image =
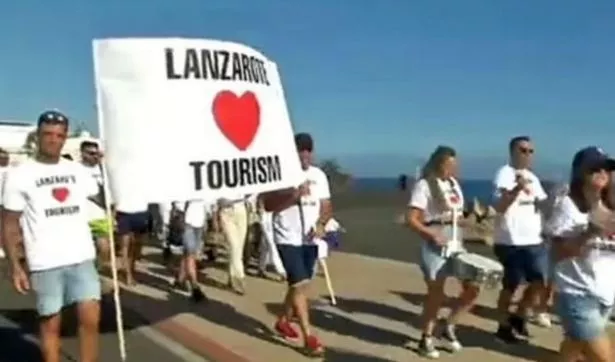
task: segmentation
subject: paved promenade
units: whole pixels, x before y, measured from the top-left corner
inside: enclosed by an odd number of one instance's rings
[[[286,343],[273,336],[271,330],[284,288],[284,284],[249,276],[246,296],[238,296],[224,289],[226,274],[223,265],[210,266],[204,272],[203,280],[210,302],[196,305],[180,292],[170,290],[168,273],[161,263],[158,249],[146,248],[146,261],[140,267],[140,286],[121,290],[126,324],[129,361],[192,361],[237,362],[306,361],[312,360],[300,354],[296,345]],[[324,278],[318,277],[311,295],[317,302],[312,311],[314,328],[327,346],[325,361],[377,362],[421,360],[414,350],[419,334],[418,330],[421,299],[425,292],[418,268],[412,264],[336,252],[328,262],[338,301],[338,306],[328,306]],[[458,334],[467,347],[457,355],[443,354],[442,361],[481,361],[500,362],[549,360],[560,341],[561,329],[556,324],[552,329],[531,328],[534,338],[526,345],[511,347],[502,344],[493,339],[495,291],[486,291],[472,314],[459,326]],[[0,291],[10,298],[3,298],[0,325],[4,347],[19,346],[20,361],[38,361],[33,326],[34,313],[31,297],[16,297],[5,280]],[[112,304],[108,301],[103,325],[102,352],[101,361],[119,361]],[[77,360],[77,344],[74,332],[68,331],[65,338],[66,361]],[[452,284],[447,287],[449,294],[456,293],[456,286]]]
[[[417,266],[410,264],[336,252],[329,260],[329,268],[337,294],[338,306],[331,306],[327,303],[325,283],[322,276],[316,281],[312,297],[320,302],[313,308],[312,316],[316,331],[328,347],[325,361],[403,361],[419,359],[414,350],[419,334],[418,329],[421,298],[424,294],[424,287]],[[297,351],[299,346],[283,342],[272,335],[271,330],[284,288],[284,284],[253,277],[248,278],[247,294],[242,297],[231,293],[223,288],[227,273],[221,268],[208,268],[205,272],[206,291],[211,300],[208,304],[194,306],[182,295],[168,290],[167,284],[170,279],[157,260],[157,253],[150,249],[149,263],[143,265],[141,278],[144,283],[125,294],[124,300],[128,308],[136,308],[154,323],[166,323],[168,332],[189,348],[214,360],[223,362],[242,361],[260,362],[281,361],[309,361]],[[467,361],[544,361],[550,357],[560,341],[561,331],[557,325],[550,329],[532,327],[533,339],[526,345],[511,347],[497,342],[491,333],[496,328],[494,317],[495,291],[487,291],[480,297],[480,304],[458,329],[459,336],[466,345],[465,350],[455,356],[444,353],[442,360]],[[452,284],[447,287],[449,294],[456,293],[456,286]]]

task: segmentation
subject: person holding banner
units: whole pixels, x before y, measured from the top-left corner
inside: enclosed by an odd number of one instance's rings
[[[87,203],[100,195],[100,187],[79,163],[61,158],[61,150],[67,138],[69,119],[58,111],[46,111],[39,117],[37,127],[37,150],[35,156],[12,168],[7,172],[3,190],[2,233],[9,262],[13,286],[22,295],[34,291],[39,320],[42,354],[45,361],[60,361],[61,327],[61,310],[68,305],[76,305],[79,323],[80,361],[96,361],[98,353],[98,337],[99,331],[101,286],[95,264],[96,252],[88,224]],[[23,237],[27,266],[21,265],[19,249]]]
[[[331,216],[332,210],[330,199],[330,192],[327,177],[321,169],[312,165],[313,139],[308,133],[301,133],[294,136],[304,174],[305,180],[299,187],[264,193],[263,198],[265,210],[273,212],[273,235],[287,276],[288,288],[285,298],[283,311],[275,325],[275,330],[283,337],[289,339],[297,339],[299,335],[290,322],[295,316],[298,318],[304,341],[304,352],[311,356],[320,356],[324,354],[324,348],[320,341],[311,331],[308,303],[306,292],[314,273],[315,264],[318,257],[318,247],[314,242],[314,238],[321,238],[325,235],[324,228]]]

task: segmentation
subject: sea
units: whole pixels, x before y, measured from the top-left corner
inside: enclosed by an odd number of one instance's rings
[[[478,199],[481,204],[491,204],[493,199],[493,180],[461,180],[460,182],[466,203],[470,203],[474,198]],[[352,189],[357,192],[366,191],[384,191],[382,192],[399,190],[399,182],[397,178],[355,178],[352,182]],[[548,181],[542,185],[548,191],[550,187]],[[409,181],[409,185],[411,185],[413,181]]]

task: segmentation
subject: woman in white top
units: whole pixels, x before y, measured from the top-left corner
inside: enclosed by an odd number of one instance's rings
[[[423,170],[421,179],[415,184],[409,204],[408,219],[410,228],[419,234],[422,240],[420,265],[427,285],[427,293],[422,316],[424,322],[421,339],[419,343],[419,353],[430,358],[438,358],[439,354],[434,342],[433,335],[436,325],[438,312],[445,297],[444,284],[447,277],[452,276],[451,256],[454,252],[463,250],[461,233],[453,240],[453,224],[458,219],[453,215],[462,215],[464,202],[460,186],[455,178],[456,170],[456,153],[451,147],[439,146],[431,155]],[[462,281],[462,290],[457,306],[452,310],[443,327],[442,338],[448,342],[450,350],[457,351],[462,347],[455,334],[454,325],[462,314],[468,312],[479,294],[479,288],[474,284]]]
[[[576,361],[582,355],[589,361],[613,361],[612,350],[605,329],[615,298],[615,242],[612,237],[615,232],[615,224],[613,187],[610,173],[615,169],[615,160],[609,158],[598,147],[588,147],[578,151],[573,160],[569,193],[555,206],[547,229],[552,237],[552,246],[556,258],[555,262],[554,279],[556,290],[556,307],[566,336],[560,347],[559,361]]]

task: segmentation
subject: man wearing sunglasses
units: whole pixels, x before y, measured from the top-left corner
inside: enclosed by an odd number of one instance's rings
[[[275,326],[276,332],[287,339],[296,339],[300,336],[291,323],[296,315],[301,329],[304,345],[304,353],[313,356],[321,356],[324,352],[324,348],[320,341],[311,331],[307,295],[307,289],[313,276],[318,255],[318,247],[315,242],[315,238],[322,238],[324,234],[324,227],[331,218],[332,209],[330,199],[330,191],[327,177],[321,169],[313,165],[313,139],[308,133],[300,133],[295,136],[295,141],[303,172],[304,182],[296,188],[276,191],[262,195],[265,210],[273,212],[273,236],[287,277],[288,287],[284,302],[284,309]]]
[[[98,250],[99,262],[102,263],[109,259],[110,248],[109,237],[111,231],[106,216],[105,208],[92,201],[88,201],[87,211],[90,228]],[[80,144],[81,163],[101,189],[103,186],[103,180],[102,169],[100,163],[101,157],[101,153],[97,142],[86,140]]]
[[[39,117],[37,128],[37,146],[35,156],[8,170],[4,184],[2,218],[2,232],[14,287],[20,293],[34,292],[39,318],[42,354],[45,361],[60,361],[61,309],[75,304],[79,321],[80,361],[96,361],[98,353],[98,335],[100,315],[100,283],[94,261],[96,253],[91,237],[86,209],[88,200],[96,200],[100,195],[100,187],[79,163],[61,158],[61,151],[67,138],[69,119],[58,111],[46,111]],[[21,264],[19,248],[22,238],[26,257],[26,265]]]
[[[530,337],[525,323],[529,312],[545,286],[547,273],[548,255],[543,243],[542,232],[542,206],[548,198],[538,178],[531,170],[534,150],[530,137],[520,136],[512,139],[509,143],[510,162],[498,170],[494,181],[495,191],[495,207],[497,214],[494,236],[494,253],[504,268],[503,287],[498,298],[498,308],[501,315],[500,325],[495,335],[506,344],[520,342],[519,337],[525,338]],[[511,302],[516,291],[523,284],[528,284],[514,314],[510,312]]]

